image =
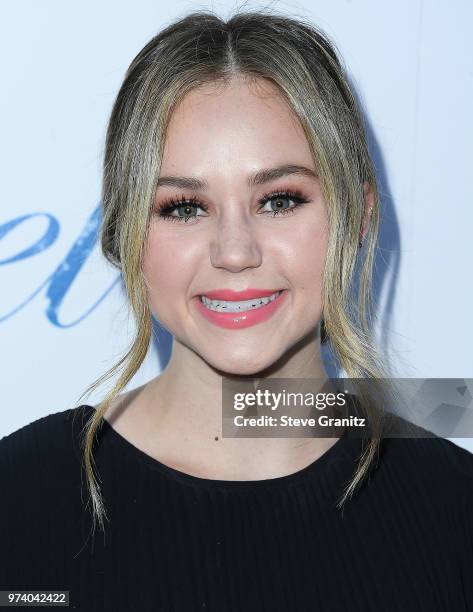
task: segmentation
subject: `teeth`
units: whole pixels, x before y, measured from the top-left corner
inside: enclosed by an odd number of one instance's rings
[[[279,291],[268,297],[261,297],[250,300],[242,301],[211,300],[204,296],[200,296],[201,301],[208,309],[218,312],[224,312],[233,313],[254,310],[263,306],[274,300],[280,295],[281,291]]]

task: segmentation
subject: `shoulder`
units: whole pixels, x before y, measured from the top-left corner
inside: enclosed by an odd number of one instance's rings
[[[92,408],[87,406],[80,406],[75,408],[53,413],[37,419],[0,439],[0,482],[4,491],[26,489],[31,485],[34,489],[41,481],[41,486],[48,487],[48,483],[57,484],[57,480],[65,476],[72,476],[81,458],[80,440],[81,430],[85,425]]]
[[[53,413],[35,420],[4,437],[0,441],[0,488],[2,499],[0,506],[0,539],[2,543],[0,557],[0,574],[5,584],[40,584],[50,571],[55,572],[67,570],[73,557],[80,549],[91,528],[89,515],[86,511],[86,490],[84,484],[80,443],[81,429],[86,423],[92,407],[80,407]],[[59,565],[52,562],[58,560]]]
[[[436,436],[431,432],[419,427],[400,417],[395,417],[395,425],[391,431],[400,437],[386,437],[381,440],[379,456],[379,466],[384,465],[384,472],[392,479],[396,479],[405,487],[411,485],[420,491],[424,490],[429,492],[433,495],[438,494],[443,499],[473,503],[473,453],[450,440]],[[408,431],[408,437],[402,436]]]

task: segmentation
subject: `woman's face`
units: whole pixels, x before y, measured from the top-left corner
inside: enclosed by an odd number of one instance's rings
[[[149,289],[149,304],[156,318],[181,342],[218,370],[233,374],[254,374],[271,365],[316,328],[322,316],[321,286],[328,239],[327,213],[307,140],[297,118],[268,81],[259,80],[257,87],[240,80],[226,87],[211,85],[192,91],[175,111],[168,129],[152,221],[144,255],[143,270]],[[238,292],[253,288],[272,292],[284,290],[277,299],[259,309],[261,301],[238,305],[244,309],[234,313],[227,312],[233,306],[222,299],[248,301],[249,296],[217,295],[217,311],[208,309],[198,297],[223,288]],[[166,212],[171,218],[162,218],[159,207],[182,198],[195,200]],[[204,183],[191,185],[168,177],[186,177]],[[287,166],[299,167],[299,173],[287,168],[273,174],[261,172]]]

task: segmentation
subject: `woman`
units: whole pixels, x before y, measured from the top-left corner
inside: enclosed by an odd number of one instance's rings
[[[102,247],[105,257],[121,270],[138,327],[135,342],[122,360],[88,390],[120,371],[116,384],[97,407],[86,405],[45,417],[1,440],[2,491],[2,589],[69,590],[70,607],[83,610],[228,611],[473,610],[472,454],[444,439],[379,438],[379,420],[368,399],[360,404],[369,416],[372,436],[368,441],[344,434],[337,437],[222,438],[222,380],[328,379],[320,353],[324,335],[348,377],[375,380],[388,376],[369,332],[370,279],[379,218],[378,195],[361,115],[333,45],[311,24],[265,12],[240,13],[225,22],[208,12],[197,12],[175,22],[154,37],[130,64],[109,121],[104,161]],[[165,370],[141,388],[121,394],[144,360],[152,337],[152,314],[174,337],[172,356]],[[355,263],[362,265],[358,302],[352,291]],[[97,521],[104,534],[94,533]]]

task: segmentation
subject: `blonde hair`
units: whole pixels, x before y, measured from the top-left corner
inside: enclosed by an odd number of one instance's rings
[[[226,22],[210,11],[200,10],[171,23],[150,40],[130,64],[113,106],[107,129],[103,169],[101,246],[105,259],[121,270],[129,301],[136,323],[136,336],[127,352],[115,365],[88,387],[79,400],[119,372],[118,380],[99,404],[87,423],[83,443],[85,469],[93,508],[94,526],[97,518],[102,529],[106,512],[94,472],[93,450],[94,436],[108,407],[135,375],[147,355],[152,335],[152,320],[142,268],[142,255],[147,236],[167,127],[173,111],[186,94],[197,87],[212,82],[227,83],[236,77],[269,79],[277,88],[299,118],[314,157],[329,218],[329,239],[322,293],[325,333],[331,349],[348,377],[356,379],[381,379],[388,376],[372,337],[372,316],[371,277],[379,220],[379,199],[374,169],[368,150],[363,118],[334,45],[319,29],[302,18],[295,19],[264,10],[235,13]],[[339,503],[341,507],[367,474],[379,446],[380,414],[367,395],[364,400],[372,431],[353,477]],[[358,291],[354,296],[353,282],[360,230],[364,213],[364,180],[370,184],[375,199],[363,251]]]

